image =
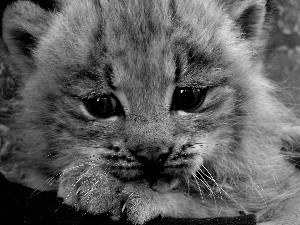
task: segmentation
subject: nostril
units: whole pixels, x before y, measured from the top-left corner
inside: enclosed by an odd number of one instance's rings
[[[139,155],[137,155],[135,156],[138,161],[143,165],[149,165],[151,162],[152,161],[151,158],[144,155],[143,156]]]
[[[163,153],[157,156],[157,162],[160,164],[164,164],[166,161],[169,155],[168,153]]]
[[[153,165],[161,165],[165,163],[169,155],[169,153],[168,151],[164,151],[160,148],[146,148],[144,149],[140,149],[137,151],[133,151],[131,152],[139,162],[146,166]]]

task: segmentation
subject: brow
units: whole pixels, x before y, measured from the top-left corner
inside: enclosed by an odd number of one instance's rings
[[[96,66],[71,65],[64,68],[66,75],[60,78],[61,82],[64,83],[65,90],[61,90],[67,94],[78,97],[84,95],[90,95],[90,92],[97,93],[104,93],[110,90],[114,90],[116,89],[113,84],[112,79],[113,73],[111,64],[103,63],[102,65]],[[78,90],[82,90],[79,93]]]
[[[186,73],[191,73],[191,71],[201,70],[205,68],[208,69],[208,68],[212,68],[215,63],[215,60],[207,53],[203,51],[201,51],[201,48],[195,43],[187,41],[189,40],[181,39],[183,40],[176,41],[175,44],[175,55],[174,57],[176,69],[175,70],[175,75],[174,82],[176,83],[180,81],[185,75],[186,77]],[[184,62],[182,62],[181,58],[185,58]]]

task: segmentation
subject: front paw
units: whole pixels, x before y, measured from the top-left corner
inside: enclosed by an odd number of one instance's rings
[[[122,190],[122,194],[128,197],[123,208],[126,210],[127,219],[134,224],[138,224],[140,225],[160,216],[162,217],[185,218],[192,217],[197,218],[194,213],[199,210],[189,210],[197,207],[196,206],[195,202],[190,199],[185,193],[171,192],[173,191],[164,192],[160,192],[156,191],[149,187],[148,183],[133,183],[131,184],[127,184],[125,188]]]
[[[13,155],[12,135],[9,128],[1,124],[0,125],[0,171],[6,178],[12,182],[21,182],[23,175],[24,177],[23,172],[19,169],[19,165],[16,163],[15,158]]]
[[[0,160],[1,162],[5,162],[9,155],[10,151],[9,151],[11,147],[11,136],[9,128],[0,124]]]
[[[87,211],[94,214],[110,213],[113,220],[118,220],[125,216],[132,224],[143,224],[150,220],[160,216],[169,216],[176,217],[181,214],[181,207],[176,207],[174,211],[174,205],[181,205],[186,201],[180,197],[181,195],[169,193],[160,193],[150,188],[148,182],[131,182],[125,183],[111,176],[96,165],[89,165],[92,163],[83,163],[77,162],[64,170],[60,178],[60,182],[58,192],[58,196],[63,198],[65,203],[78,209]],[[178,202],[174,200],[176,198]]]
[[[58,196],[64,199],[65,204],[67,204],[75,207],[75,208],[87,211],[93,214],[100,214],[110,212],[115,220],[116,219],[120,218],[121,210],[121,197],[119,194],[121,186],[121,182],[113,178],[106,173],[97,166],[95,165],[91,165],[88,163],[77,163],[64,170],[60,178],[60,182],[58,192]]]
[[[91,163],[77,162],[64,170],[60,178],[58,192],[58,196],[64,199],[64,203],[72,206],[78,209],[87,211],[94,214],[110,213],[113,220],[118,220],[124,216],[134,224],[142,224],[160,215],[161,210],[157,210],[158,208],[155,202],[157,194],[145,184],[141,183],[124,183],[111,176],[96,165],[90,165]]]
[[[157,205],[158,202],[156,201],[158,197],[158,193],[149,188],[147,184],[127,184],[125,188],[121,191],[123,196],[127,196],[124,204],[122,210],[126,212],[127,219],[134,224],[142,224],[161,215],[162,211],[160,207],[162,207],[161,205]]]

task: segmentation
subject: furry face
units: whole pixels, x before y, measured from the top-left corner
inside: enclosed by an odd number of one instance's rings
[[[110,212],[113,219],[119,219],[124,213],[134,224],[141,224],[159,215],[175,217],[189,217],[236,216],[240,211],[256,214],[259,221],[273,219],[284,206],[283,202],[297,192],[300,181],[299,174],[281,151],[282,145],[281,137],[293,119],[288,116],[289,112],[273,97],[273,88],[263,75],[262,55],[269,20],[264,0],[235,1],[208,0],[182,1],[135,1],[69,0],[59,3],[56,12],[47,12],[30,2],[22,1],[9,7],[4,16],[3,36],[13,65],[22,73],[18,102],[18,107],[10,125],[15,140],[10,151],[12,162],[22,172],[22,182],[26,185],[38,189],[48,189],[55,188],[66,203],[94,214]],[[49,178],[54,178],[50,185],[45,181]]]

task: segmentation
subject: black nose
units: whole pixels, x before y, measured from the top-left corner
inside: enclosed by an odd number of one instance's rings
[[[168,148],[154,147],[146,147],[138,146],[132,151],[131,152],[138,161],[145,166],[162,166],[166,161],[170,153],[170,151]]]

